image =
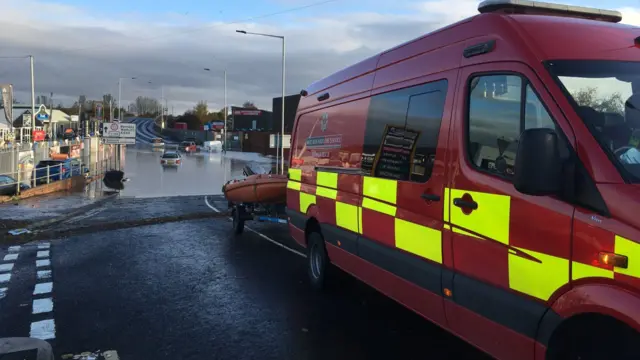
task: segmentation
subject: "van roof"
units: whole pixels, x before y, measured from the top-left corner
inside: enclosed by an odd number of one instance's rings
[[[479,14],[434,31],[389,49],[348,67],[312,84],[306,89],[307,95],[301,99],[300,108],[313,106],[317,96],[312,96],[340,84],[366,75],[391,64],[454,44],[461,43],[476,38],[495,38],[499,49],[502,42],[514,51],[518,51],[523,56],[535,56],[538,61],[558,59],[598,59],[639,60],[640,48],[635,47],[635,39],[640,36],[640,28],[608,21],[601,21],[554,15],[513,14],[506,12],[493,12]],[[461,50],[458,62],[462,59]]]

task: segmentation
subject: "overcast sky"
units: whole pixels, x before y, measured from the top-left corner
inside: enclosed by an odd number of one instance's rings
[[[206,100],[211,108],[221,109],[224,99],[223,70],[227,70],[228,104],[240,104],[247,100],[255,102],[259,107],[270,110],[272,98],[281,94],[281,41],[276,39],[236,34],[236,29],[287,36],[286,94],[295,94],[313,82],[357,61],[447,24],[477,13],[478,0],[443,0],[439,1],[387,0],[239,0],[224,2],[205,0],[82,0],[0,0],[0,82],[14,84],[17,98],[20,102],[30,103],[29,62],[27,58],[7,59],[2,57],[35,55],[35,95],[54,93],[54,102],[73,103],[82,93],[89,99],[100,99],[105,92],[118,96],[118,77],[135,78],[123,81],[122,97],[125,104],[140,95],[160,98],[162,85],[171,112],[172,106],[178,114],[193,106],[199,100]],[[640,24],[639,3],[631,0],[612,0],[606,6],[623,11],[626,23]],[[603,2],[573,0],[572,4],[597,7]]]

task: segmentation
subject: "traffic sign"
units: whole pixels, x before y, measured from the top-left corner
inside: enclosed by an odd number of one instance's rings
[[[37,113],[36,114],[36,119],[42,121],[50,120],[49,119],[49,114],[48,114],[45,106],[44,105],[40,105],[40,106]]]
[[[133,145],[137,143],[135,138],[105,138],[107,137],[103,138],[103,143],[106,144],[129,145]]]
[[[127,123],[112,122],[108,123],[103,123],[103,138],[129,138],[135,140],[136,136],[136,124],[132,123]]]

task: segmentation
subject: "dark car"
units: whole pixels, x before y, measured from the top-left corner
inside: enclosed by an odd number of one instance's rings
[[[14,178],[7,175],[0,175],[0,195],[7,196],[11,196],[16,195],[17,191],[17,182]],[[23,191],[28,189],[31,187],[28,185],[20,182],[20,190]]]

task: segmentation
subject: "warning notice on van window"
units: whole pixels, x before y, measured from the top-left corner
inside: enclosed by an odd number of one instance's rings
[[[412,156],[414,152],[419,134],[419,132],[401,127],[391,126],[387,125],[383,135],[381,144],[378,153],[374,162],[374,176],[394,179],[399,180],[409,180],[412,170],[413,161]]]

